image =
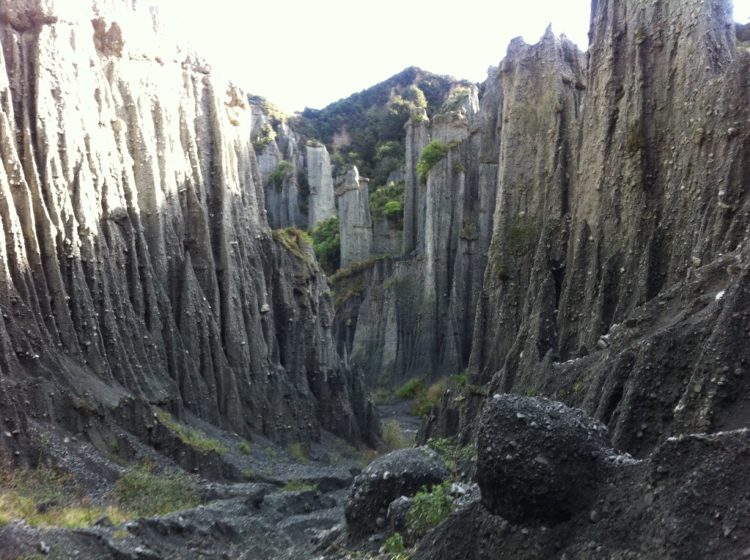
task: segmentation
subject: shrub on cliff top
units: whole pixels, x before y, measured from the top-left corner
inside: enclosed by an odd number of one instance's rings
[[[439,140],[434,140],[424,147],[416,168],[419,179],[422,183],[426,182],[428,173],[434,166],[438,162],[445,157],[448,151],[448,146]]]
[[[317,258],[322,267],[327,274],[332,274],[340,267],[340,242],[339,219],[334,216],[318,223],[311,233],[313,247]]]

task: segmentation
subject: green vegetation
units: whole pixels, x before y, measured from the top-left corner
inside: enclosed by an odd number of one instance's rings
[[[383,447],[386,452],[404,448],[409,446],[412,444],[404,433],[398,421],[394,419],[389,419],[382,423]]]
[[[293,481],[289,481],[279,489],[283,492],[298,492],[317,491],[317,485],[301,480],[295,480]]]
[[[290,162],[285,160],[281,160],[276,168],[269,177],[269,181],[276,189],[280,189],[287,178],[291,176],[294,170],[294,165]]]
[[[430,414],[434,406],[438,404],[443,394],[447,388],[448,380],[443,378],[430,385],[427,389],[417,395],[416,400],[412,408],[411,412],[418,416],[426,416]]]
[[[250,455],[252,451],[252,448],[250,443],[246,441],[243,441],[238,445],[238,449],[242,454],[246,455]]]
[[[115,523],[120,523],[133,515],[115,506],[101,506],[93,505],[83,489],[76,482],[70,474],[45,466],[41,466],[35,469],[17,469],[6,466],[0,473],[0,527],[16,519],[23,519],[32,526],[60,527],[72,529],[90,526],[98,519],[106,515]]]
[[[161,515],[172,511],[194,507],[198,502],[196,487],[191,478],[185,473],[178,471],[164,471],[158,474],[152,465],[146,463],[131,468],[117,481],[113,494],[118,503],[128,511],[132,511],[141,516]]]
[[[350,277],[362,271],[371,269],[377,261],[381,260],[384,257],[376,257],[357,262],[348,267],[340,269],[328,278],[333,285],[342,280]]]
[[[430,439],[426,444],[437,453],[443,460],[453,479],[463,478],[463,474],[467,469],[468,465],[473,461],[475,454],[475,450],[473,446],[460,446],[452,438],[440,438],[436,439]]]
[[[370,210],[373,218],[392,217],[402,218],[403,214],[404,193],[405,185],[403,181],[389,183],[386,187],[380,187],[371,192],[369,202]]]
[[[204,433],[198,430],[185,426],[174,419],[170,413],[162,409],[156,409],[156,416],[159,422],[175,434],[184,444],[197,450],[206,453],[214,452],[220,454],[228,452],[228,447],[219,441],[209,437]]]
[[[403,399],[415,399],[418,395],[426,390],[426,386],[424,380],[421,378],[411,378],[395,391],[396,396]]]
[[[312,247],[313,243],[311,237],[305,232],[293,227],[287,227],[289,228],[273,230],[272,234],[275,240],[279,241],[284,247],[297,257],[310,264],[315,263],[306,255],[306,249]]]
[[[312,243],[317,259],[324,271],[328,274],[332,274],[340,267],[340,226],[338,217],[334,216],[318,223],[311,233]]]
[[[276,133],[271,125],[265,122],[260,128],[257,133],[254,137],[252,141],[255,148],[259,150],[264,148],[276,139]]]
[[[457,374],[453,375],[450,379],[451,383],[455,385],[460,388],[466,387],[467,381],[467,376],[468,370],[464,370]]]
[[[390,560],[408,560],[408,554],[406,553],[406,549],[403,537],[399,532],[395,532],[383,542],[385,551],[391,555]]]
[[[419,179],[422,183],[426,182],[429,171],[433,168],[435,164],[445,157],[448,151],[448,146],[439,140],[434,140],[424,147],[416,167],[417,172]]]
[[[295,460],[301,463],[309,463],[309,454],[307,449],[302,443],[298,442],[294,442],[287,445],[286,449],[290,456]]]
[[[452,513],[453,505],[450,495],[451,482],[447,481],[441,484],[432,486],[431,490],[422,490],[415,495],[411,506],[407,513],[407,526],[411,535],[420,537],[444,521]]]
[[[456,84],[452,78],[433,74],[411,67],[375,86],[329,105],[322,110],[306,109],[293,120],[293,127],[307,137],[318,138],[331,149],[334,173],[351,164],[357,165],[362,175],[370,177],[372,185],[384,185],[390,172],[402,167],[405,133],[404,126],[415,110],[424,109],[431,115],[438,111]],[[342,132],[346,132],[346,144],[341,144]],[[338,141],[337,150],[332,150],[335,135]]]
[[[470,89],[467,87],[456,87],[450,94],[441,108],[441,112],[455,111],[461,108],[461,107],[469,97],[471,93]]]
[[[266,116],[270,119],[272,126],[278,126],[287,120],[288,116],[277,106],[261,96],[249,95],[248,98],[248,102],[252,105],[259,107]]]
[[[523,256],[532,250],[537,241],[538,231],[536,224],[532,222],[528,217],[516,217],[506,230],[503,240],[503,244],[509,252],[518,256]]]

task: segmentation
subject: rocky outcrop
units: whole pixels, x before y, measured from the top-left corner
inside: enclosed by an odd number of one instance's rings
[[[0,215],[2,219],[0,251],[0,308],[0,367],[3,407],[2,429],[17,436],[2,439],[1,447],[22,450],[31,425],[49,423],[80,431],[99,421],[117,421],[118,411],[133,410],[132,400],[163,405],[179,415],[184,411],[247,436],[257,431],[281,441],[316,439],[324,427],[353,440],[371,434],[372,412],[357,377],[341,367],[331,334],[331,310],[325,283],[308,248],[272,238],[264,216],[264,195],[250,138],[251,120],[244,95],[234,87],[216,83],[204,66],[177,57],[178,52],[139,50],[143,33],[154,35],[151,19],[122,1],[91,15],[87,6],[17,0],[5,3],[0,32]],[[36,25],[21,29],[11,23],[22,14],[43,14]],[[105,50],[98,30],[113,29],[116,22],[120,41],[104,37]]]
[[[462,102],[428,120],[422,111],[415,113],[406,126],[406,163],[405,200],[403,224],[404,253],[400,259],[381,261],[360,277],[362,288],[358,294],[357,310],[351,304],[340,310],[347,325],[345,334],[339,329],[339,338],[352,341],[347,347],[353,363],[363,368],[370,383],[385,385],[399,384],[412,375],[432,378],[459,373],[467,364],[471,347],[474,313],[478,301],[492,228],[497,166],[482,156],[484,148],[483,132],[492,120],[480,116],[476,90],[468,89]],[[435,164],[426,177],[418,177],[416,167],[422,151],[430,139],[440,142],[445,146],[445,157]],[[486,97],[487,103],[495,103],[498,97],[491,91]]]
[[[311,230],[321,221],[336,215],[335,196],[330,158],[326,147],[317,142],[308,141],[306,148],[307,179],[309,186],[308,219],[308,226]]]
[[[504,91],[499,126],[499,179],[493,238],[476,319],[470,365],[471,386],[489,384],[489,391],[546,394],[580,406],[609,426],[615,446],[641,456],[673,434],[744,426],[746,388],[741,376],[748,358],[735,344],[749,323],[743,311],[746,271],[748,134],[747,83],[750,55],[737,40],[729,2],[662,4],[600,1],[593,4],[590,47],[586,64],[573,46],[548,34],[536,46],[513,42],[501,67],[501,83],[515,83],[514,89]],[[462,413],[467,437],[483,398],[475,390],[466,402],[450,401],[451,414]]]
[[[750,534],[743,520],[748,511],[748,486],[743,473],[748,466],[750,435],[746,429],[714,434],[692,434],[666,439],[642,462],[613,451],[606,444],[606,431],[598,422],[556,402],[519,397],[499,396],[491,400],[481,422],[483,443],[478,447],[478,464],[512,465],[509,485],[497,486],[503,479],[480,478],[481,500],[455,511],[444,523],[425,536],[413,557],[420,559],[569,558],[741,558],[750,543]],[[555,500],[565,492],[586,499],[573,501],[581,507],[566,511],[566,516],[551,519],[543,500],[554,510],[567,503]],[[572,474],[582,466],[571,458],[578,453],[597,464],[588,477],[581,472],[568,479],[563,473]],[[502,458],[495,444],[502,446],[510,457]],[[548,477],[558,478],[554,487],[547,486]],[[494,498],[502,496],[501,516]],[[543,435],[547,425],[556,436]],[[566,444],[555,438],[562,433]]]
[[[338,202],[338,214],[340,226],[341,247],[340,251],[341,267],[345,268],[356,262],[363,261],[370,257],[373,243],[373,234],[369,203],[369,183],[367,179],[359,176],[357,168],[353,166],[346,173],[336,191]]]
[[[424,447],[397,450],[375,460],[355,479],[345,506],[345,511],[348,529],[351,537],[360,537],[383,531],[385,525],[389,504],[401,496],[412,496],[425,487],[441,483],[447,478],[448,473],[443,463],[432,450]]]

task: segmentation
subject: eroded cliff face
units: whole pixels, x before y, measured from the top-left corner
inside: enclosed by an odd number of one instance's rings
[[[251,141],[251,115],[242,91],[216,83],[206,67],[173,49],[146,50],[146,46],[159,45],[149,13],[131,9],[127,2],[113,2],[94,14],[76,3],[9,0],[0,4],[0,214],[2,221],[0,251],[0,307],[0,368],[3,430],[15,436],[1,439],[0,448],[22,450],[31,425],[62,423],[65,428],[84,432],[90,425],[126,417],[134,401],[156,404],[179,414],[185,411],[246,436],[258,431],[280,441],[318,438],[324,427],[352,440],[371,437],[375,419],[357,378],[341,366],[331,335],[332,314],[326,285],[309,248],[272,237],[264,214],[264,196]]]
[[[502,82],[518,77],[516,95],[505,94],[498,138],[500,157],[494,231],[481,302],[478,308],[470,366],[472,385],[489,384],[488,390],[545,394],[581,406],[609,425],[615,447],[641,454],[675,432],[707,431],[744,425],[746,352],[746,245],[748,221],[748,106],[750,57],[746,43],[738,42],[729,1],[657,3],[594,1],[587,63],[573,48],[547,34],[534,48],[514,43],[501,67]],[[481,390],[464,401],[446,398],[444,410],[462,411],[466,428],[482,403]],[[446,429],[445,413],[426,431]]]

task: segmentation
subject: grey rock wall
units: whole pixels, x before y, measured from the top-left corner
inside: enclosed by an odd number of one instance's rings
[[[335,197],[330,157],[325,146],[315,143],[308,142],[306,146],[306,156],[307,178],[309,186],[308,219],[308,226],[311,230],[321,221],[336,215]]]
[[[205,67],[172,51],[151,51],[161,42],[153,33],[151,17],[117,1],[92,14],[89,7],[65,2],[43,4],[19,0],[4,2],[0,19],[0,236],[0,309],[0,369],[3,430],[19,433],[1,446],[22,449],[29,425],[47,422],[84,430],[67,404],[72,399],[107,417],[134,399],[163,406],[179,414],[185,409],[206,420],[245,435],[258,431],[281,441],[317,438],[324,427],[353,440],[368,435],[374,420],[356,376],[340,366],[330,328],[332,317],[326,286],[309,251],[296,253],[272,238],[263,213],[264,195],[250,139],[251,117],[242,92],[215,81]]]
[[[341,267],[345,268],[356,262],[363,261],[372,255],[373,233],[369,204],[369,182],[365,177],[360,177],[356,167],[352,166],[345,175],[336,190],[336,194],[338,201],[338,214],[340,227],[341,247]]]

